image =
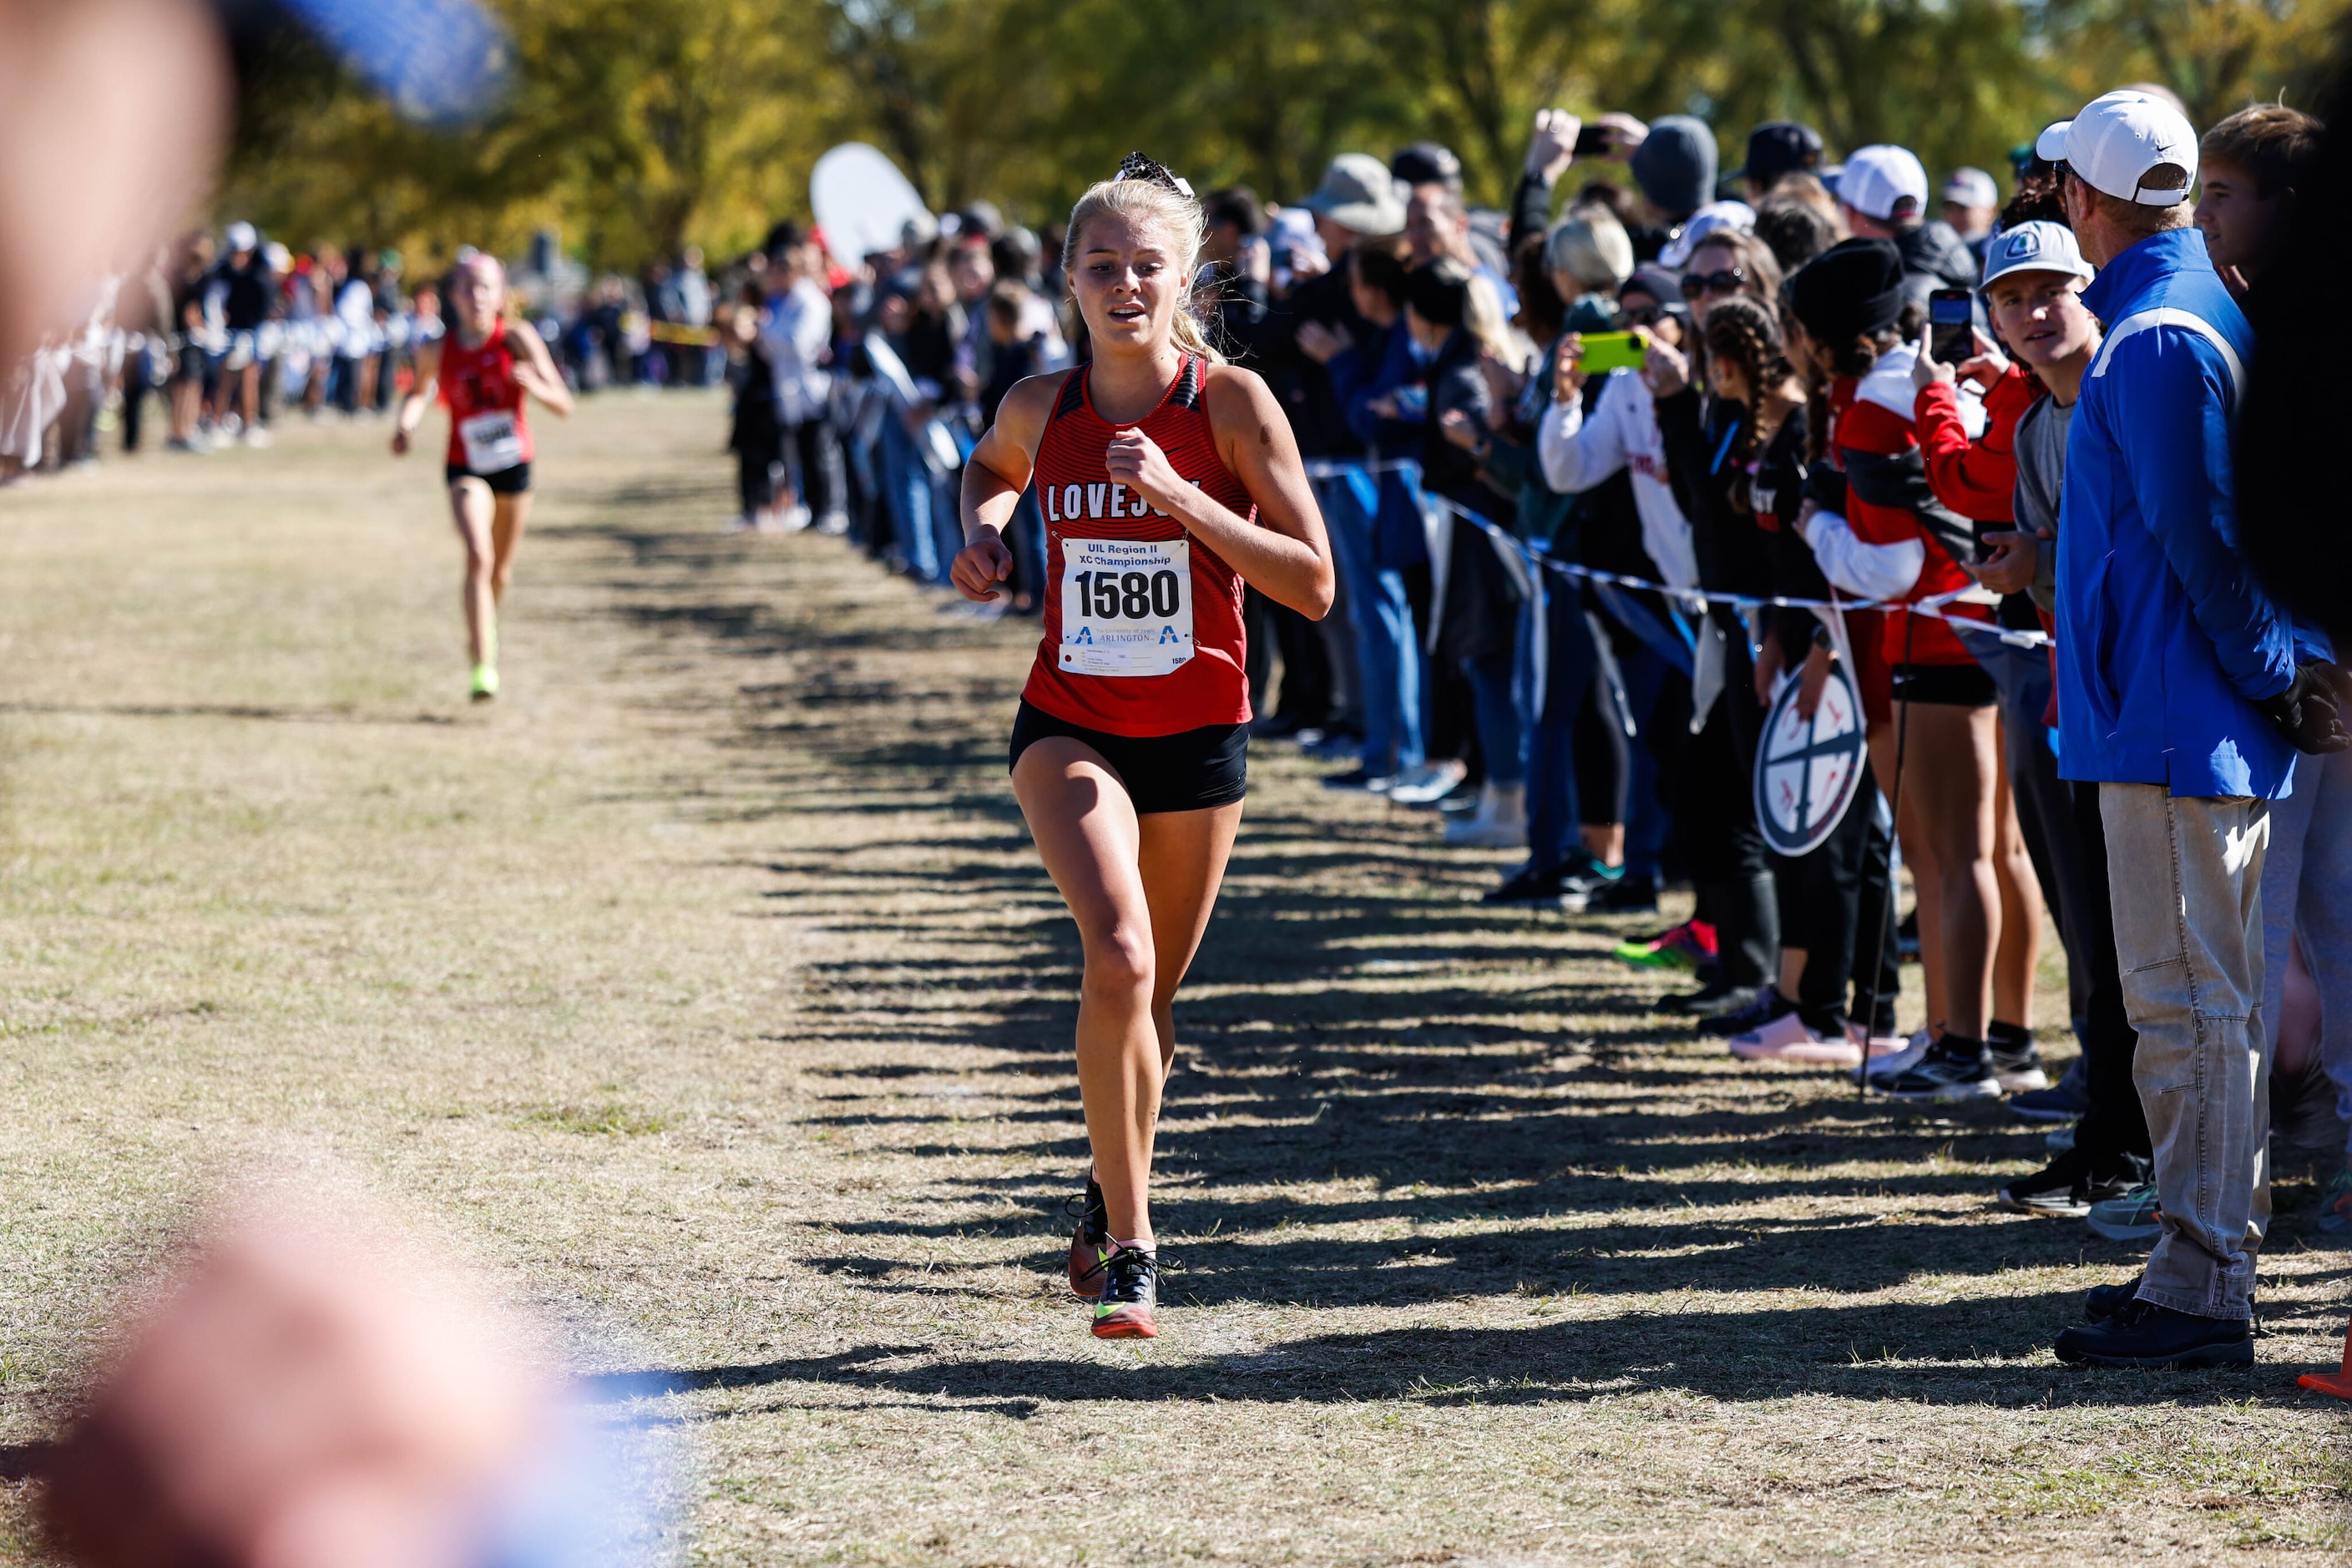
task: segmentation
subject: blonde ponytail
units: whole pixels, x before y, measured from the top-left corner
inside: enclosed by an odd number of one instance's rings
[[[1160,227],[1170,241],[1171,258],[1181,275],[1194,276],[1205,231],[1204,210],[1187,187],[1180,189],[1153,179],[1131,174],[1096,184],[1086,192],[1073,208],[1067,228],[1062,262],[1065,278],[1074,275],[1086,226],[1097,217],[1114,214],[1133,222],[1150,222]],[[1192,297],[1180,303],[1171,324],[1171,338],[1182,351],[1217,363],[1225,363],[1225,358],[1209,341],[1202,316],[1215,307],[1214,289],[1200,289],[1197,279]]]

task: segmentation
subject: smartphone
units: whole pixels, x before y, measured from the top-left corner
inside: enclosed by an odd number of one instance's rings
[[[1646,344],[1642,335],[1633,332],[1591,333],[1582,337],[1578,365],[1580,374],[1591,375],[1621,369],[1639,369],[1644,363]]]
[[[1956,365],[1976,356],[1972,290],[1950,288],[1936,289],[1929,297],[1930,351],[1935,361]]]
[[[1614,150],[1615,142],[1614,131],[1610,127],[1597,123],[1589,123],[1582,126],[1573,145],[1573,156],[1581,159],[1605,156]]]

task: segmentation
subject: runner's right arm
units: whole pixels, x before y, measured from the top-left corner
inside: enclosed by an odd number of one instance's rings
[[[951,582],[968,599],[984,603],[997,598],[996,585],[1010,575],[1013,560],[1002,537],[1019,499],[1030,481],[1037,448],[1055,398],[1066,377],[1078,372],[1066,370],[1017,382],[1000,405],[995,422],[982,437],[965,465],[960,505],[966,545],[950,566]]]
[[[405,457],[410,449],[412,435],[421,421],[437,385],[437,377],[442,357],[442,343],[437,339],[419,345],[415,357],[415,379],[412,388],[400,404],[392,437],[392,451],[395,457]]]

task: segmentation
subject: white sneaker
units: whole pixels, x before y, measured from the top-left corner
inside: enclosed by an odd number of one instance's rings
[[[247,426],[241,434],[242,442],[247,447],[262,448],[269,447],[272,443],[272,437],[268,428],[258,426]]]
[[[1444,796],[1459,784],[1467,773],[1467,764],[1457,759],[1445,759],[1435,762],[1426,762],[1401,773],[1388,793],[1390,799],[1397,804],[1410,805],[1428,805]]]
[[[1856,1067],[1855,1080],[1861,1082],[1865,1072],[1870,1080],[1889,1079],[1911,1069],[1926,1058],[1933,1044],[1933,1037],[1925,1027],[1911,1034],[1899,1048],[1887,1055],[1879,1054],[1879,1042],[1874,1041],[1870,1058],[1865,1067]]]
[[[1733,1056],[1747,1061],[1780,1061],[1815,1065],[1854,1066],[1863,1060],[1861,1048],[1850,1038],[1827,1039],[1807,1025],[1793,1010],[1728,1041]]]
[[[742,515],[730,520],[723,526],[722,532],[729,535],[737,535],[756,531],[759,526],[758,521],[751,515]]]
[[[812,525],[813,516],[807,506],[796,504],[784,511],[780,518],[780,531],[786,533],[797,532],[807,529]]]
[[[845,511],[837,510],[826,512],[815,524],[817,531],[827,536],[843,536],[848,531],[849,521]]]
[[[1452,847],[1525,848],[1527,840],[1524,784],[1500,785],[1489,781],[1481,787],[1478,805],[1473,813],[1446,826],[1444,843]]]

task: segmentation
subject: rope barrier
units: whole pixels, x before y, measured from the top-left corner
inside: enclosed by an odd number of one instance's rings
[[[1555,559],[1540,548],[1517,539],[1473,510],[1422,489],[1420,465],[1405,458],[1361,462],[1318,458],[1307,460],[1306,468],[1310,479],[1346,479],[1351,475],[1400,474],[1417,500],[1438,504],[1456,515],[1512,540],[1531,567],[1619,588],[1656,593],[1693,609],[1705,605],[1726,605],[1743,615],[1756,608],[1768,607],[1837,612],[1900,611],[1939,621],[1957,629],[1996,637],[2008,646],[2028,648],[2050,646],[2053,640],[2044,631],[2009,628],[1968,616],[1945,613],[1953,603],[1998,604],[1997,598],[1978,585],[1914,600],[1825,600],[1783,595],[1748,595],[1673,585]]]

